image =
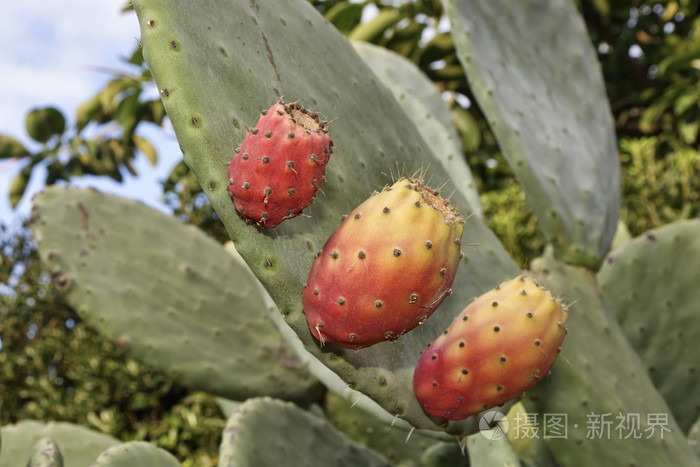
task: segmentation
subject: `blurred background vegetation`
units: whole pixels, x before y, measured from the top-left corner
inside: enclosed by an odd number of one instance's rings
[[[172,452],[186,465],[215,465],[225,419],[214,397],[178,386],[156,371],[130,358],[116,343],[106,341],[84,324],[57,292],[37,256],[28,231],[0,227],[0,399],[3,425],[23,419],[73,421],[126,440],[149,440]],[[677,219],[698,217],[700,209],[700,153],[697,140],[700,129],[700,2],[696,0],[646,2],[642,1],[577,0],[599,57],[616,125],[623,178],[622,221],[633,236]],[[502,157],[459,64],[439,0],[353,2],[333,0],[310,2],[349,39],[369,41],[393,50],[411,59],[432,79],[450,105],[465,148],[465,156],[477,181],[487,223],[498,235],[516,260],[524,267],[543,250],[545,242],[515,178]],[[6,195],[14,206],[22,197],[34,167],[47,166],[46,185],[90,174],[120,180],[124,170],[136,174],[132,162],[136,156],[157,160],[156,148],[136,132],[140,125],[166,126],[167,117],[159,100],[142,97],[152,78],[138,49],[127,61],[131,73],[115,76],[69,118],[52,108],[40,108],[27,115],[27,134],[42,147],[33,152],[8,135],[0,135],[0,159],[13,158],[27,162]],[[222,242],[229,238],[185,164],[180,162],[163,182],[162,193],[175,216],[200,228]]]

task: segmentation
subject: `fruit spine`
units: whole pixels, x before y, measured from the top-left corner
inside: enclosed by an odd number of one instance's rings
[[[420,356],[414,374],[414,393],[426,413],[443,419],[458,420],[504,403],[520,395],[547,375],[559,352],[566,334],[567,308],[547,291],[538,287],[535,281],[523,275],[504,283],[477,298],[458,315],[445,332],[427,347]]]
[[[264,227],[274,227],[284,220],[298,216],[302,210],[311,204],[325,179],[325,167],[332,153],[333,143],[328,132],[328,123],[320,120],[317,114],[309,111],[297,103],[286,103],[282,99],[266,111],[261,112],[261,116],[254,128],[250,128],[228,167],[229,189],[237,211],[245,217]]]
[[[435,190],[429,188],[419,178],[403,178],[373,195],[343,219],[317,256],[303,290],[303,305],[311,332],[323,344],[334,343],[347,348],[356,349],[387,340],[392,341],[426,320],[449,294],[462,253],[460,248],[465,219]]]

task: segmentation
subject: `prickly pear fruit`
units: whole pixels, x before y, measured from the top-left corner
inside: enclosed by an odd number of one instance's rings
[[[242,144],[237,148],[228,169],[230,193],[237,211],[245,217],[264,227],[274,227],[286,219],[296,217],[301,211],[312,203],[325,178],[325,167],[332,153],[333,143],[329,135],[327,122],[320,120],[317,114],[309,111],[297,103],[286,103],[282,99],[261,115],[255,127],[248,130]]]
[[[435,190],[428,188],[419,178],[401,178],[394,184],[373,195],[343,219],[315,259],[303,292],[303,306],[312,333],[323,345],[327,342],[355,350],[386,340],[395,340],[427,319],[451,291],[451,286],[462,254],[460,246],[465,221],[456,209]]]
[[[426,413],[443,419],[458,420],[504,403],[520,395],[547,375],[559,352],[567,331],[567,307],[547,291],[538,287],[535,281],[523,275],[503,283],[477,298],[458,315],[445,332],[421,352],[414,374],[414,393]]]

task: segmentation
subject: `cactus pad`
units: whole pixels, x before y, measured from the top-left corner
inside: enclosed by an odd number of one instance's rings
[[[613,122],[600,67],[583,21],[573,2],[566,0],[541,0],[522,2],[484,0],[474,1],[449,0],[445,2],[458,55],[465,69],[472,90],[513,170],[522,186],[546,236],[553,245],[557,257],[571,263],[595,267],[607,252],[616,229],[620,199],[620,170]]]
[[[46,437],[42,437],[33,446],[30,460],[27,466],[30,467],[64,467],[63,459],[60,450],[54,441],[50,438]]]
[[[141,441],[132,441],[111,447],[102,453],[97,458],[91,465],[91,467],[132,467],[137,466],[160,467],[181,467],[181,465],[173,455],[163,449],[156,446],[150,443]]]
[[[686,432],[700,415],[700,348],[697,344],[700,340],[700,268],[700,220],[680,221],[649,231],[610,254],[597,275],[606,305],[619,321],[623,331],[645,365],[652,380],[669,405],[682,429]]]
[[[53,422],[22,421],[16,424],[4,426],[0,429],[2,440],[2,448],[0,452],[0,467],[14,467],[26,464],[37,442],[48,437],[60,449],[65,466],[87,466],[102,452],[112,446],[119,444],[119,440],[107,435],[71,423]]]
[[[584,269],[571,266],[551,258],[540,258],[532,263],[533,271],[550,290],[570,303],[568,326],[570,330],[561,354],[555,363],[548,378],[528,391],[523,399],[526,410],[536,415],[543,436],[546,415],[550,420],[548,444],[559,465],[672,465],[699,466],[700,462],[689,449],[686,439],[665,402],[654,387],[637,355],[627,341],[616,321],[605,309],[593,274]],[[559,427],[552,428],[556,421],[561,422]]]
[[[354,466],[358,465],[375,466],[391,466],[383,457],[371,450],[358,444],[338,431],[325,419],[303,410],[290,403],[268,398],[248,399],[236,409],[228,420],[224,430],[220,449],[219,466],[253,467],[278,464],[283,458],[285,466],[312,465]]]
[[[392,463],[403,467],[420,466],[425,465],[421,458],[430,452],[440,450],[441,455],[450,459],[449,465],[456,466],[468,466],[468,458],[462,453],[457,441],[453,439],[443,440],[436,439],[437,433],[411,432],[396,427],[382,421],[365,411],[354,406],[349,402],[329,392],[326,398],[325,409],[328,418],[333,425],[354,440],[382,454]]]
[[[461,191],[469,204],[464,207],[475,213],[482,214],[481,204],[473,177],[464,157],[460,137],[455,128],[449,106],[444,102],[435,85],[412,61],[386,48],[363,42],[354,42],[353,46],[382,82],[392,93],[405,112],[415,124],[421,135],[430,146],[440,162],[450,174],[457,189]]]
[[[165,371],[185,386],[234,399],[242,399],[258,395],[269,395],[301,401],[314,398],[316,384],[282,338],[271,320],[255,279],[246,268],[225,252],[224,248],[197,229],[135,201],[95,191],[51,186],[35,198],[32,227],[41,258],[49,266],[58,289],[65,288],[67,299],[87,323],[118,343],[129,348],[134,356]]]

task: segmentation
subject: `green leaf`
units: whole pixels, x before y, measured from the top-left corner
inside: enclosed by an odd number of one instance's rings
[[[459,106],[455,106],[452,110],[452,114],[455,125],[459,131],[462,142],[465,151],[472,152],[477,150],[481,143],[482,133],[477,120],[470,112],[464,109]]]
[[[102,103],[99,95],[96,95],[86,102],[79,105],[76,111],[76,122],[78,131],[80,131],[88,125],[92,119],[98,115],[102,109]]]
[[[0,134],[0,159],[13,158],[19,158],[24,157],[30,155],[29,151],[17,140],[11,137],[6,135]]]
[[[401,15],[399,11],[393,8],[385,8],[380,10],[376,16],[366,23],[362,23],[353,29],[348,36],[348,39],[352,41],[359,41],[372,42],[377,40],[382,37],[386,30],[393,26],[401,20]]]
[[[26,129],[29,136],[36,141],[40,143],[45,143],[53,136],[62,134],[65,130],[66,124],[65,118],[59,110],[53,107],[48,107],[31,110],[26,117]]]
[[[20,172],[16,174],[11,183],[9,194],[9,200],[12,208],[15,208],[24,195],[30,179],[33,165],[28,165],[21,170]]]
[[[327,11],[323,16],[330,22],[340,31],[346,33],[352,30],[360,22],[365,5],[361,3],[352,3],[343,1],[336,4]]]
[[[132,137],[133,142],[137,149],[143,153],[154,167],[157,163],[157,152],[154,146],[146,139],[135,134],[133,134]]]

